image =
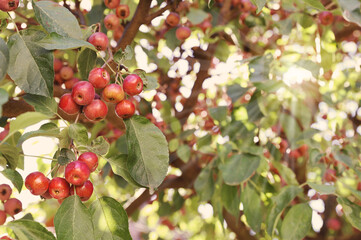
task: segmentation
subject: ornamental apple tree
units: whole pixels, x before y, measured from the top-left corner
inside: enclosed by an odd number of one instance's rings
[[[360,149],[361,119],[360,69],[361,3],[356,0],[205,0],[102,0],[36,1],[0,0],[0,157],[1,173],[8,183],[0,183],[0,239],[41,240],[96,239],[361,239],[361,153]],[[48,148],[49,154],[31,155],[26,143],[40,137],[48,139],[41,148]],[[34,196],[35,202],[21,196],[24,192]]]

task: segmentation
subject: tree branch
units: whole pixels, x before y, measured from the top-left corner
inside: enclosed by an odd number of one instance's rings
[[[234,232],[239,240],[256,240],[256,238],[255,237],[250,235],[248,230],[244,223],[243,223],[238,219],[232,215],[231,215],[224,207],[222,212],[225,220],[229,229]]]

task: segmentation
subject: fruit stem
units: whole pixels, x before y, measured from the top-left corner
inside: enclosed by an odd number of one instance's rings
[[[7,12],[8,15],[12,23],[13,23],[18,34],[21,35],[19,30],[14,20],[11,16],[9,12]]]
[[[21,156],[28,157],[32,157],[41,158],[54,161],[57,162],[57,159],[52,158],[48,157],[40,156],[32,155],[24,154],[20,154]]]
[[[48,175],[50,174],[56,169],[57,171],[59,166],[58,165],[60,164],[56,164],[50,171],[46,176],[50,176]]]
[[[104,66],[108,66],[108,68],[114,73],[112,74],[116,74],[116,73],[113,69],[108,63],[109,62],[112,60],[112,57],[108,59],[108,61],[103,58],[100,54],[98,54],[102,59],[105,63],[103,64],[102,68],[106,67]]]

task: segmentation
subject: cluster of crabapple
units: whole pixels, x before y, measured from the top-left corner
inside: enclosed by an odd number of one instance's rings
[[[135,114],[135,107],[132,101],[125,99],[125,93],[131,96],[139,94],[143,89],[143,81],[137,74],[129,74],[124,80],[122,86],[116,83],[110,83],[110,75],[104,68],[93,68],[89,74],[88,81],[80,81],[75,84],[72,89],[72,92],[64,94],[60,99],[59,106],[64,112],[70,115],[80,113],[82,107],[83,107],[82,111],[87,118],[92,121],[97,121],[105,118],[108,112],[108,107],[101,99],[107,102],[116,104],[115,111],[118,116],[124,119],[129,118]],[[101,97],[95,93],[95,89],[103,89],[102,92]]]
[[[92,152],[86,152],[81,154],[78,159],[67,164],[65,168],[64,178],[60,177],[56,177],[51,180],[45,176],[42,172],[33,172],[28,175],[25,180],[25,185],[28,190],[34,195],[38,195],[45,199],[49,199],[53,198],[58,200],[60,203],[66,198],[71,195],[74,195],[74,193],[80,197],[81,201],[86,201],[92,196],[93,190],[93,185],[89,179],[90,173],[95,171],[98,165],[98,158],[96,154]]]
[[[21,201],[15,198],[10,198],[10,197],[12,193],[12,188],[7,184],[1,184],[0,187],[0,200],[2,201],[4,210],[0,210],[0,225],[2,225],[6,222],[7,216],[8,215],[14,218],[14,214],[15,215],[22,211],[22,205]]]
[[[55,74],[54,79],[54,83],[60,85],[64,84],[66,89],[73,89],[71,88],[75,85],[74,84],[80,81],[78,78],[74,77],[74,69],[67,64],[63,64],[66,63],[59,59],[55,58],[54,61],[54,70]]]

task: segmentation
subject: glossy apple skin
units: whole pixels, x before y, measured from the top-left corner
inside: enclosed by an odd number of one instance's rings
[[[97,33],[93,33],[88,39],[88,42],[92,44],[97,50],[101,51],[105,51],[107,48],[109,43],[109,39],[108,39],[107,35],[101,32],[95,32]]]
[[[94,68],[89,72],[88,81],[95,87],[93,88],[98,88],[100,89],[106,87],[109,83],[110,79],[110,75],[109,74],[105,69],[101,68]]]
[[[115,110],[116,114],[121,118],[125,119],[129,118],[133,116],[135,112],[135,107],[133,103],[129,100],[125,100],[127,99],[123,100],[116,105]]]
[[[0,187],[0,200],[3,202],[9,199],[12,193],[12,188],[7,184],[1,184]]]
[[[59,72],[62,79],[66,81],[67,80],[71,79],[73,77],[74,73],[73,69],[72,68],[68,66],[65,66],[61,68],[60,72]]]
[[[17,9],[19,5],[19,0],[0,0],[0,10],[6,12],[13,11]]]
[[[102,100],[96,99],[94,101],[85,107],[83,111],[84,111],[84,116],[85,114],[86,118],[92,121],[97,121],[101,120],[105,118],[108,112],[108,110],[107,106]]]
[[[174,27],[178,25],[180,21],[180,17],[178,13],[174,12],[171,12],[167,17],[165,21],[166,21],[166,22],[169,26]]]
[[[104,19],[104,24],[106,28],[106,29],[111,30],[115,30],[120,24],[120,19],[114,14],[108,14]]]
[[[8,215],[12,216],[12,217],[22,211],[22,205],[21,201],[15,198],[10,198],[12,199],[8,199],[4,204],[4,207],[5,211]]]
[[[93,172],[95,171],[98,165],[98,158],[96,154],[92,152],[85,152],[79,156],[78,161],[83,162],[87,165],[90,171]]]
[[[25,180],[25,185],[28,190],[34,195],[41,195],[45,193],[48,189],[49,184],[50,180],[41,172],[33,172],[28,175]]]
[[[178,28],[177,27],[176,34],[177,39],[181,40],[181,41],[186,39],[191,35],[191,31],[190,28],[186,27],[187,26],[183,26]]]
[[[104,0],[104,2],[107,8],[112,9],[114,9],[119,5],[120,1],[121,0]]]
[[[86,105],[90,104],[93,100],[95,95],[95,90],[92,84],[86,81],[79,81],[81,82],[76,83],[73,87],[71,95],[74,101],[79,105]]]
[[[70,115],[76,114],[80,112],[80,107],[73,99],[70,93],[65,93],[60,99],[59,104],[59,108],[66,113]]]
[[[0,210],[0,225],[2,225],[6,222],[7,216],[5,211]]]
[[[124,79],[123,84],[123,89],[128,95],[133,96],[138,94],[142,92],[143,88],[143,82],[141,78],[138,75],[134,74],[130,74]]]
[[[90,170],[87,165],[86,163],[78,161],[73,161],[68,164],[65,169],[65,177],[66,181],[76,186],[84,184],[85,181],[88,180],[90,174]]]
[[[329,25],[333,23],[333,20],[334,18],[332,13],[327,11],[322,11],[324,12],[319,13],[319,19],[321,24],[327,26],[325,25]]]
[[[63,199],[69,196],[70,187],[69,183],[63,178],[57,177],[51,180],[49,184],[49,192],[52,197],[56,199]]]
[[[90,200],[88,199],[92,196],[93,190],[93,183],[92,185],[91,181],[87,180],[83,185],[79,186],[72,186],[70,191],[71,195],[74,195],[74,188],[76,193],[79,197],[80,197],[81,201],[85,201]]]
[[[110,84],[103,89],[102,96],[103,98],[106,102],[117,103],[123,100],[124,98],[124,93],[123,89],[120,85],[113,83],[115,84]]]
[[[54,62],[54,72],[58,73],[61,69],[62,69],[63,65],[62,61],[60,59],[56,59],[55,57]]]
[[[121,19],[126,19],[128,17],[130,13],[129,6],[125,4],[120,4],[116,9],[116,16]]]
[[[67,89],[71,90],[76,83],[80,81],[78,78],[72,77],[74,78],[72,78],[69,80],[65,81],[65,84],[64,82],[66,89]]]

